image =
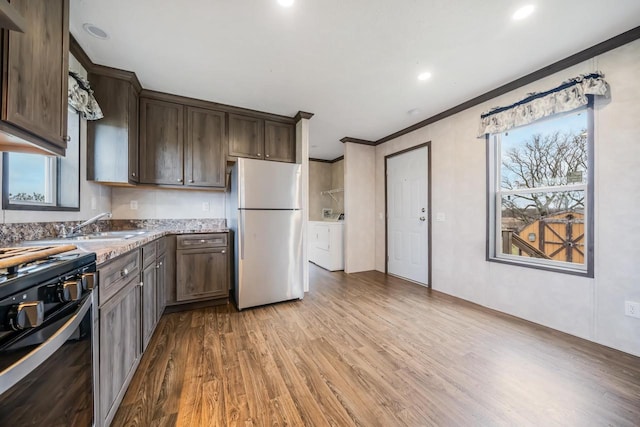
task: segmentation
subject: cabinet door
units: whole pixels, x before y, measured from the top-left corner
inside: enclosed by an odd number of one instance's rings
[[[139,160],[140,174],[140,183],[150,184],[183,185],[183,137],[184,107],[178,104],[150,99],[142,98],[140,102],[140,156]]]
[[[229,155],[239,157],[262,159],[264,154],[264,121],[257,118],[233,114],[229,114]]]
[[[167,257],[165,253],[159,255],[157,259],[156,291],[157,300],[156,309],[156,322],[160,320],[166,306],[166,291],[167,279],[166,281],[167,273],[167,265],[166,261]]]
[[[130,83],[128,86],[128,128],[129,132],[128,137],[128,180],[135,183],[139,182],[139,129],[139,97],[137,91]]]
[[[137,96],[131,84],[124,80],[98,74],[90,74],[90,79],[96,100],[99,104],[104,115],[103,119],[87,122],[87,179],[103,182],[122,183],[137,182],[137,158],[138,142],[137,115],[138,111],[137,102]],[[135,107],[131,98],[131,90],[135,96]],[[133,124],[131,115],[135,113],[136,117]]]
[[[133,374],[141,353],[140,344],[140,289],[138,281],[138,277],[134,277],[125,287],[99,309],[100,335],[99,365],[100,379],[99,383],[101,420],[113,419],[118,405]]]
[[[286,162],[295,163],[296,159],[295,144],[295,129],[294,125],[284,123],[265,121],[265,159]]]
[[[68,65],[69,33],[69,0],[12,0],[11,4],[25,19],[27,26],[27,32],[3,31],[8,40],[6,55],[6,92],[3,96],[5,104],[2,110],[4,120],[33,134],[58,147],[66,148]]]
[[[185,171],[186,185],[208,187],[225,187],[226,156],[226,140],[225,113],[204,109],[187,107],[187,126]]]
[[[145,350],[152,335],[157,321],[157,315],[156,311],[157,303],[156,284],[157,274],[157,264],[154,262],[147,266],[142,272],[142,350]]]
[[[227,297],[229,284],[228,273],[228,266],[229,260],[226,248],[209,248],[205,249],[177,250],[177,272],[176,276],[177,298],[178,301],[186,301],[198,299],[221,297]]]

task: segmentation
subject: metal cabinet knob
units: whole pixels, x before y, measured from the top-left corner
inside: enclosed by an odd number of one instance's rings
[[[261,153],[257,153],[257,156],[260,157],[261,157]]]
[[[71,140],[71,136],[67,135],[68,136],[63,136],[63,141],[68,142],[72,141]]]
[[[126,268],[124,268],[121,272],[121,276],[124,277],[128,275],[129,274],[129,270]]]
[[[271,156],[268,154],[266,154],[265,157],[268,158]]]
[[[190,183],[194,183],[194,180],[193,179],[189,179],[188,183],[189,182]]]
[[[177,182],[182,182],[183,181],[180,177],[179,179],[178,177]]]
[[[43,301],[37,301],[33,302],[24,302],[11,307],[8,312],[9,325],[13,330],[17,331],[36,327],[42,324],[44,320],[44,305]]]
[[[136,177],[136,173],[134,172],[133,171],[131,175],[134,177]]]
[[[226,250],[222,250],[221,253],[224,254],[226,253]]]
[[[200,243],[206,243],[206,240],[202,239],[201,241],[200,239]]]

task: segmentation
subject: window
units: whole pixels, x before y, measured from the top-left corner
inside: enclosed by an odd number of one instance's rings
[[[488,136],[489,230],[489,259],[496,261],[593,276],[593,134],[593,118],[592,99],[588,106],[568,113],[557,115],[499,134]]]
[[[76,111],[70,109],[68,113],[68,134],[70,138],[64,158],[60,157],[21,153],[3,153],[3,209],[34,210],[79,210],[80,192],[79,188],[80,166],[80,116]]]

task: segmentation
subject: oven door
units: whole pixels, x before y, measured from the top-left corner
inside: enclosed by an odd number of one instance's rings
[[[94,424],[93,365],[92,342],[95,338],[97,325],[93,308],[93,293],[89,293],[79,304],[73,304],[50,321],[0,351],[0,426],[75,426],[88,427]]]

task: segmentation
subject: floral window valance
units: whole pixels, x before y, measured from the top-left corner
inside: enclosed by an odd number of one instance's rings
[[[103,118],[104,116],[95,98],[94,97],[88,81],[76,72],[69,71],[68,84],[68,100],[69,106],[76,110],[81,116],[87,120],[97,120]]]
[[[479,138],[484,138],[486,134],[501,133],[516,127],[529,124],[537,120],[556,114],[571,111],[588,104],[587,95],[597,95],[604,96],[608,95],[608,85],[600,71],[595,73],[581,75],[562,83],[559,87],[543,92],[530,94],[527,98],[508,106],[495,108],[482,114],[479,130]]]

